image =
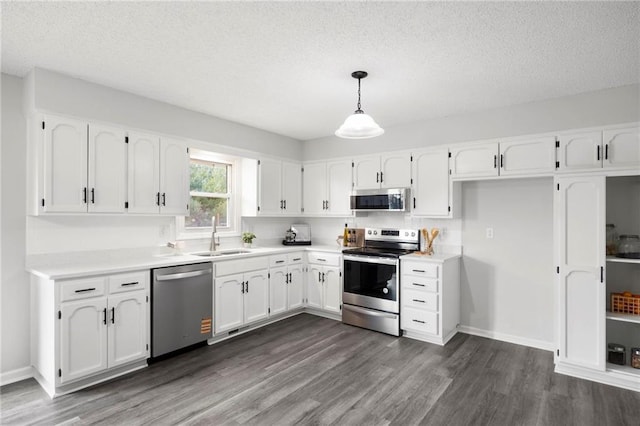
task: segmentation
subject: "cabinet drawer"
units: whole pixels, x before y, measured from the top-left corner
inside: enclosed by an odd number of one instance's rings
[[[428,292],[412,290],[402,290],[401,296],[401,300],[402,306],[407,307],[421,309],[425,309],[431,311],[437,312],[439,307],[438,304],[438,294]]]
[[[338,254],[317,252],[309,252],[308,255],[308,262],[311,263],[324,265],[329,266],[340,266],[340,255]]]
[[[104,295],[107,285],[106,285],[108,277],[104,276],[100,277],[84,278],[60,282],[60,301],[62,302],[100,296]]]
[[[278,255],[274,255],[269,257],[269,265],[271,268],[275,267],[286,266],[288,263],[288,259],[287,254],[282,254]]]
[[[130,273],[113,275],[108,277],[109,285],[109,293],[117,293],[137,290],[146,289],[150,275],[150,271],[141,271]]]
[[[402,260],[401,263],[401,272],[404,274],[408,274],[418,276],[433,278],[439,278],[439,265],[433,263],[416,261],[406,260]]]
[[[215,265],[216,276],[222,276],[247,272],[257,270],[263,270],[268,269],[269,263],[269,258],[265,255],[260,257],[251,257],[243,259],[225,261],[221,262],[216,262]]]
[[[438,334],[438,314],[433,312],[411,308],[403,308],[401,310],[401,328],[404,329],[433,334]]]
[[[414,290],[419,290],[429,292],[434,292],[434,293],[439,291],[439,280],[412,275],[403,274],[401,277],[401,284],[403,289]]]
[[[304,253],[300,252],[296,253],[289,253],[288,256],[288,262],[290,265],[293,264],[302,264],[304,260]]]

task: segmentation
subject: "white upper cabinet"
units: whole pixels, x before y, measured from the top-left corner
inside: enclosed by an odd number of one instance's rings
[[[632,127],[630,128],[611,130],[606,130],[603,132],[604,154],[604,168],[633,168],[637,169],[640,165],[640,127]]]
[[[413,215],[433,217],[451,217],[449,170],[449,152],[447,148],[437,148],[428,150],[413,152],[412,183],[413,207],[412,211]]]
[[[351,185],[352,164],[350,160],[335,160],[337,161],[306,163],[304,166],[303,179],[304,211],[305,215],[314,216],[324,216],[328,215],[343,216],[348,216],[352,215],[350,208],[349,198],[351,191]]]
[[[123,130],[113,127],[97,125],[89,125],[88,163],[88,211],[106,213],[125,213],[127,165],[127,146],[125,142],[125,134]]]
[[[502,176],[531,175],[552,175],[555,170],[555,137],[551,136],[523,140],[503,142],[499,142],[500,156],[499,164],[500,168],[499,174]]]
[[[565,134],[558,136],[557,152],[558,172],[574,172],[601,168],[603,160],[604,154],[602,147],[602,131],[596,131],[594,132],[586,132],[571,134]]]
[[[302,207],[302,177],[301,164],[269,159],[261,159],[258,163],[258,214],[268,216],[291,215],[300,215]]]
[[[498,176],[498,160],[499,150],[497,142],[459,146],[453,146],[450,148],[451,156],[451,178],[470,178],[493,177]]]
[[[183,141],[146,134],[133,132],[129,134],[128,155],[128,212],[133,213],[156,213],[171,215],[187,215],[189,199],[189,157],[187,147]]]
[[[46,116],[43,122],[44,138],[44,191],[41,205],[44,212],[87,212],[87,139],[88,123],[79,121],[51,116]]]
[[[410,186],[411,174],[411,164],[410,153],[390,153],[372,156],[360,157],[353,160],[353,189],[357,190],[364,189],[393,188],[402,188]]]

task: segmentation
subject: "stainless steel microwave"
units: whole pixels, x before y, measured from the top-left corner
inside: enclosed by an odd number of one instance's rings
[[[386,189],[364,190],[355,191],[350,197],[350,208],[355,211],[406,211],[406,200],[407,188],[397,188],[395,189]]]

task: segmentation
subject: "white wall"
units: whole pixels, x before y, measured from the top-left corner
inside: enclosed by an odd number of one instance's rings
[[[513,179],[466,182],[462,186],[462,239],[464,255],[461,270],[461,325],[469,331],[510,341],[551,349],[554,341],[554,314],[553,221],[553,182],[551,177],[532,179]],[[486,228],[493,228],[494,237],[490,240],[486,236]]]
[[[29,374],[29,329],[30,325],[29,304],[29,285],[28,276],[24,270],[25,256],[26,205],[25,201],[26,133],[26,125],[22,112],[22,79],[2,74],[1,79],[2,91],[1,96],[2,106],[1,115],[2,127],[1,134],[2,154],[0,171],[1,175],[1,185],[2,212],[0,226],[2,236],[1,243],[2,268],[0,272],[0,304],[1,308],[0,319],[0,370],[3,374],[0,378],[0,382],[10,378],[3,373],[10,372],[17,377]]]
[[[303,160],[312,160],[405,149],[501,137],[509,137],[585,127],[640,121],[640,84],[620,87],[507,107],[440,118],[411,124],[389,127],[385,127],[384,123],[379,123],[385,130],[385,134],[377,138],[364,140],[351,140],[341,139],[334,136],[303,142]]]

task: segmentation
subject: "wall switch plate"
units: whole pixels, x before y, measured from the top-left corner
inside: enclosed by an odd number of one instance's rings
[[[489,239],[493,239],[494,237],[494,232],[493,228],[486,228],[486,238]]]

